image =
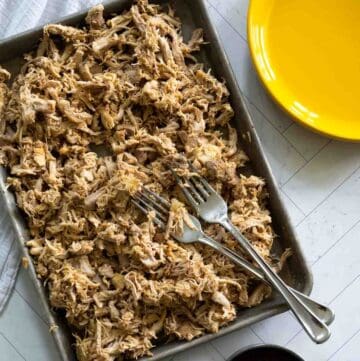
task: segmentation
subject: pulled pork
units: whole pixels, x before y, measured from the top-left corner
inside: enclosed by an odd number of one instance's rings
[[[215,78],[193,55],[203,43],[202,31],[197,29],[187,43],[182,39],[180,22],[171,9],[167,12],[145,0],[138,0],[129,10],[105,21],[101,4],[90,10],[86,18],[87,27],[80,29],[57,24],[45,26],[41,43],[36,51],[26,56],[26,63],[9,90],[5,84],[9,78],[9,72],[0,68],[0,163],[9,168],[8,184],[15,193],[18,205],[26,215],[31,237],[27,244],[33,257],[37,272],[48,288],[51,306],[64,311],[75,336],[78,359],[83,361],[100,360],[107,361],[137,358],[149,354],[155,342],[173,339],[190,340],[207,332],[216,332],[235,318],[237,309],[255,306],[270,294],[270,289],[242,271],[230,261],[212,250],[203,246],[178,244],[168,236],[170,231],[181,228],[184,200],[168,168],[169,163],[184,175],[188,172],[186,157],[230,204],[232,222],[244,233],[266,260],[271,261],[270,252],[274,236],[269,213],[264,204],[266,196],[263,180],[255,176],[240,175],[239,169],[245,165],[247,157],[237,144],[237,133],[229,123],[233,115],[226,86]],[[129,201],[143,184],[172,202],[172,217],[165,232],[155,227],[150,216],[146,219]],[[241,252],[236,241],[219,226],[207,225],[204,232],[235,250]]]

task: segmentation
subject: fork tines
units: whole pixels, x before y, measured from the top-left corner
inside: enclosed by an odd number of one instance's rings
[[[191,204],[195,207],[199,204],[207,200],[211,194],[215,192],[208,182],[202,177],[200,175],[195,168],[190,162],[188,167],[193,171],[194,175],[190,175],[189,177],[185,179],[180,177],[174,169],[170,167],[170,169],[176,180],[178,184],[182,189],[186,197]]]
[[[167,200],[161,197],[144,186],[142,189],[133,196],[131,202],[137,207],[145,214],[148,215],[152,210],[155,214],[154,222],[162,228],[165,228],[169,216],[170,204]]]

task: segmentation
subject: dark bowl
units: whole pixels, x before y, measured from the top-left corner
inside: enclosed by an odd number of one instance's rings
[[[258,345],[256,346],[252,346],[238,351],[231,356],[227,361],[261,361],[265,360],[268,361],[306,361],[298,355],[294,353],[294,352],[280,346],[274,345]]]

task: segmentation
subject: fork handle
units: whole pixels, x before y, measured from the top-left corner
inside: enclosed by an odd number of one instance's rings
[[[252,264],[241,257],[236,253],[213,239],[203,234],[198,240],[199,242],[207,245],[211,247],[220,253],[231,259],[235,263],[254,275],[258,278],[267,283],[268,283],[264,275],[260,269],[252,265]]]
[[[232,234],[242,247],[254,260],[262,271],[269,282],[283,297],[299,322],[314,342],[319,344],[325,342],[330,336],[330,332],[327,327],[311,310],[285,283],[265,262],[249,242],[230,221],[228,218],[224,218],[220,223],[224,228]]]
[[[204,234],[198,241],[209,246],[230,259],[236,264],[240,266],[253,275],[265,283],[271,285],[264,275],[264,273],[257,267],[256,267],[232,250],[224,246],[220,243],[209,237]],[[306,295],[288,286],[291,291],[295,293],[318,318],[323,322],[328,325],[330,325],[334,319],[334,315],[333,311],[326,306],[317,302]]]

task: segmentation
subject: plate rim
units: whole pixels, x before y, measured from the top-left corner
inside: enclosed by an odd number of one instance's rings
[[[247,15],[247,32],[248,46],[251,59],[254,66],[257,74],[262,84],[275,103],[288,115],[295,121],[306,128],[316,133],[326,137],[347,142],[360,143],[360,130],[358,137],[354,137],[336,134],[336,132],[326,131],[317,127],[313,126],[301,117],[297,115],[282,102],[281,98],[270,84],[265,78],[264,73],[263,73],[255,55],[255,50],[253,40],[251,33],[251,29],[253,28],[254,4],[257,1],[263,2],[263,0],[249,0],[248,10]]]

